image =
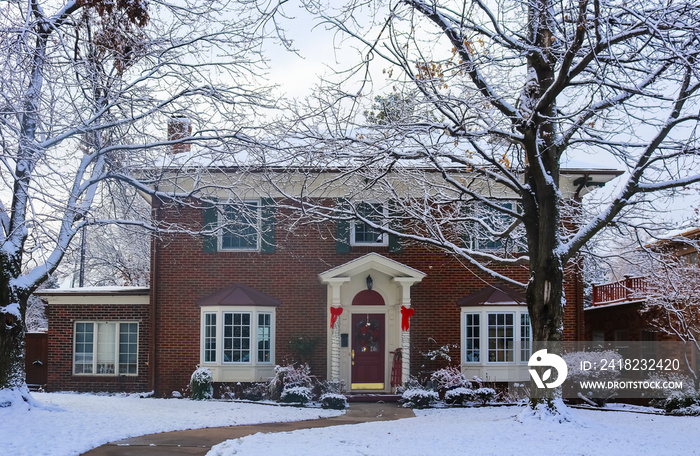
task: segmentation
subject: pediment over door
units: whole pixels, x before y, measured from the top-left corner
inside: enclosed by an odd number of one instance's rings
[[[324,283],[328,283],[345,279],[349,279],[359,274],[363,274],[373,270],[383,273],[397,281],[414,283],[419,282],[426,276],[423,272],[373,252],[358,258],[319,274],[320,279]]]

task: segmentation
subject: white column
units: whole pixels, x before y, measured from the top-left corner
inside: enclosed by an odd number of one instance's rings
[[[331,381],[340,381],[340,356],[341,334],[340,328],[341,324],[340,319],[340,315],[330,331],[331,346],[330,355],[330,364],[331,368],[330,377]],[[331,308],[342,308],[340,289],[342,285],[351,279],[342,277],[340,278],[333,278],[325,281],[330,288],[330,305],[328,310],[330,322],[331,316]]]
[[[406,331],[402,331],[401,337],[402,353],[402,375],[401,379],[403,385],[409,380],[410,374],[410,330]]]
[[[339,318],[332,329],[331,340],[331,380],[335,382],[340,382],[340,347],[341,343],[340,328],[340,323]]]
[[[405,384],[409,380],[410,374],[410,329],[406,331],[401,330],[402,367],[402,384]],[[401,301],[399,305],[399,314],[400,312],[400,307],[411,308],[410,291],[411,286],[417,281],[415,278],[402,277],[400,278],[393,278],[394,282],[400,284],[401,290]],[[402,317],[398,320],[402,323]]]

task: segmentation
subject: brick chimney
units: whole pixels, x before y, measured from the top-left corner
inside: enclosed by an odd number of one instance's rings
[[[172,116],[168,122],[168,141],[176,141],[191,136],[192,132],[192,126],[189,118],[182,116]],[[176,154],[191,151],[191,143],[179,143],[177,144],[172,144],[168,147],[171,154]]]

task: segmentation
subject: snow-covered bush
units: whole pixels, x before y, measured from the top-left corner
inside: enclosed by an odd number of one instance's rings
[[[281,399],[281,395],[284,390],[291,387],[296,386],[306,387],[310,391],[314,381],[310,375],[310,367],[305,364],[297,367],[293,365],[281,366],[275,366],[275,374],[269,384],[270,398],[274,400]]]
[[[466,379],[459,368],[450,366],[437,370],[431,376],[431,380],[437,390],[448,390],[452,388],[463,386],[467,383]]]
[[[334,393],[326,393],[321,396],[320,401],[322,408],[326,409],[343,410],[348,407],[348,403],[345,395]]]
[[[213,375],[210,369],[203,367],[198,367],[191,376],[190,382],[191,398],[195,400],[202,400],[211,399],[213,396]]]
[[[462,387],[458,387],[453,389],[446,391],[445,396],[445,402],[449,405],[458,406],[462,406],[465,402],[469,402],[475,400],[474,391],[468,388]]]
[[[700,395],[691,388],[681,391],[674,391],[669,394],[667,398],[655,401],[654,405],[661,406],[667,413],[672,415],[693,416],[700,416]]]
[[[474,398],[482,404],[486,404],[494,400],[496,396],[496,392],[493,388],[487,387],[481,387],[473,390],[473,394]]]
[[[405,391],[402,395],[402,400],[404,407],[419,408],[419,409],[428,407],[440,398],[437,392],[418,388],[413,388]]]
[[[290,386],[284,388],[281,394],[280,398],[281,402],[288,403],[297,403],[304,404],[310,401],[312,396],[311,390],[309,387],[301,386]]]

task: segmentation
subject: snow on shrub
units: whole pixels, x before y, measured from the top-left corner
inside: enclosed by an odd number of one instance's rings
[[[459,387],[446,391],[445,396],[445,402],[450,405],[457,406],[462,406],[466,402],[473,401],[475,398],[474,394],[474,390],[469,389],[464,387]]]
[[[664,400],[662,405],[667,414],[683,416],[700,416],[700,396],[692,390],[688,390],[684,391],[674,391]]]
[[[494,399],[496,395],[496,391],[492,388],[486,387],[481,387],[473,391],[474,398],[482,404],[486,404],[490,402]]]
[[[326,393],[321,396],[320,401],[322,408],[326,409],[343,410],[348,407],[348,403],[345,395],[334,393]]]
[[[198,367],[191,376],[190,382],[191,398],[195,400],[202,400],[211,399],[213,396],[213,375],[210,369],[203,367]]]
[[[269,384],[270,396],[272,400],[281,399],[281,395],[285,389],[296,386],[305,387],[310,390],[313,385],[313,380],[310,374],[310,368],[307,364],[296,367],[294,365],[280,366],[275,366],[275,373]]]
[[[418,408],[426,408],[439,399],[439,396],[437,392],[423,389],[413,388],[405,391],[402,395],[403,402],[405,407]]]
[[[281,402],[288,403],[297,403],[304,404],[310,401],[312,395],[310,387],[300,386],[291,386],[289,387],[285,387],[282,392],[280,398]]]
[[[466,385],[466,379],[458,367],[448,367],[442,368],[434,372],[431,376],[431,380],[434,384],[435,388],[439,390],[447,390],[452,388]]]

